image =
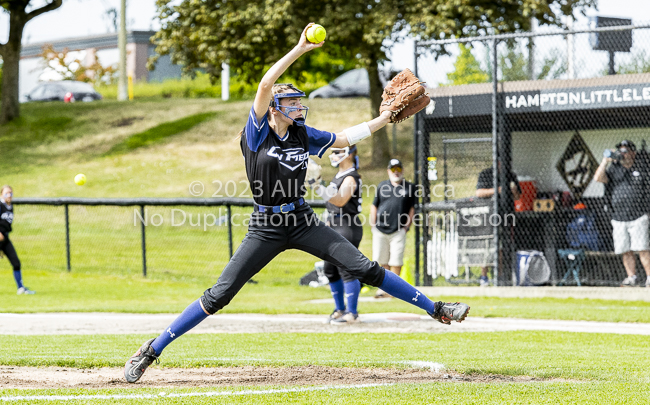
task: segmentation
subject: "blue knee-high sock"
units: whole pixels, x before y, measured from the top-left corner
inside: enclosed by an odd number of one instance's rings
[[[429,313],[434,313],[435,308],[434,306],[434,302],[429,299],[422,293],[395,274],[390,271],[385,271],[385,276],[384,280],[380,286],[381,289],[394,297],[402,300],[423,309]]]
[[[347,300],[347,310],[352,313],[357,314],[357,306],[361,285],[360,280],[355,280],[344,283],[345,296]]]
[[[345,311],[346,307],[345,308],[344,294],[344,285],[342,279],[337,280],[337,281],[329,283],[331,291],[335,304],[335,310]]]
[[[167,346],[174,340],[182,335],[196,326],[209,316],[203,310],[200,304],[200,298],[191,304],[174,320],[170,326],[157,337],[151,345],[154,349],[157,355],[160,355],[165,348]]]
[[[21,271],[19,270],[14,270],[13,273],[15,279],[16,285],[17,283],[17,288],[21,288],[23,287]]]

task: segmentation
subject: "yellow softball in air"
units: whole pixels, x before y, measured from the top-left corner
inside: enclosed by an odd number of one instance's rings
[[[323,41],[326,36],[326,31],[324,27],[318,24],[315,24],[307,29],[306,36],[308,41],[314,43],[319,43]]]
[[[75,183],[80,186],[84,185],[86,182],[86,177],[84,174],[80,173],[81,174],[77,174],[74,179]]]

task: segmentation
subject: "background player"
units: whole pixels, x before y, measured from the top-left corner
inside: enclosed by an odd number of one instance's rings
[[[338,167],[339,171],[331,182],[329,187],[336,189],[336,193],[328,200],[326,204],[329,215],[327,220],[329,226],[345,238],[357,248],[363,236],[363,227],[358,215],[361,211],[362,197],[361,177],[358,172],[358,162],[357,149],[355,145],[343,148],[332,148],[329,158],[333,167]],[[324,272],[327,277],[335,304],[335,308],[330,317],[330,322],[336,324],[352,323],[358,320],[357,306],[361,283],[343,268],[338,266],[326,260],[324,267]],[[344,302],[347,301],[347,309]]]
[[[0,195],[0,251],[6,255],[12,266],[15,281],[17,285],[17,294],[34,294],[35,292],[24,286],[22,281],[21,264],[14,247],[9,238],[9,234],[12,230],[12,225],[14,217],[12,201],[13,193],[13,189],[8,184],[1,188]]]
[[[125,364],[125,377],[128,382],[136,382],[152,362],[156,361],[167,345],[228,304],[249,279],[280,253],[288,249],[299,249],[342,267],[356,278],[369,285],[380,287],[395,297],[411,303],[423,309],[438,321],[448,324],[453,320],[461,322],[466,316],[470,308],[465,304],[435,303],[397,276],[364,256],[342,236],[322,223],[303,198],[309,154],[321,157],[330,146],[340,148],[356,144],[387,124],[393,114],[388,110],[378,117],[336,134],[315,129],[304,125],[308,109],[301,104],[302,93],[291,84],[275,85],[276,80],[304,53],[324,45],[309,43],[305,37],[310,24],[303,30],[298,44],[267,71],[260,83],[245,127],[241,134],[240,144],[255,204],[246,236],[213,287],[205,291],[202,297],[191,304],[157,338],[148,340]],[[327,200],[333,195],[320,184],[314,191]]]

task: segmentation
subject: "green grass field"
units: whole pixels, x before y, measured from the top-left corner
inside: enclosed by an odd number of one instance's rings
[[[179,313],[216,281],[216,277],[211,279],[203,278],[184,280],[144,279],[140,276],[117,275],[83,274],[41,271],[29,275],[29,286],[38,292],[35,296],[15,296],[15,286],[6,281],[0,287],[0,312],[24,313],[43,312],[86,312]],[[452,295],[443,297],[431,297],[448,301],[463,301],[471,305],[471,316],[595,321],[608,322],[650,322],[650,302],[583,299],[533,298],[461,297]],[[247,284],[228,306],[223,309],[223,313],[263,313],[272,314],[295,313],[328,315],[332,310],[332,303],[316,304],[307,301],[332,297],[326,287],[314,288],[298,286],[296,282],[284,282],[286,275],[273,273],[272,269],[266,269],[254,278],[259,284]],[[388,301],[373,301],[360,303],[359,310],[363,313],[400,312],[423,313],[420,309],[395,299]],[[373,296],[374,288],[370,292],[361,296]],[[133,298],[134,290],[137,290],[138,298]],[[283,263],[284,256],[278,260]]]
[[[306,390],[309,386],[287,387],[267,386],[181,389],[163,388],[166,394],[221,392],[258,391],[247,395],[227,395],[227,403],[374,403],[387,401],[406,404],[412,403],[487,404],[514,403],[518,404],[565,403],[587,404],[598,403],[645,403],[650,392],[650,380],[647,375],[650,342],[647,337],[549,332],[505,332],[501,333],[387,334],[282,334],[188,335],[165,351],[160,367],[285,366],[312,365],[334,367],[377,367],[398,369],[408,367],[408,361],[433,361],[469,376],[486,375],[535,377],[539,381],[522,383],[468,383],[456,382],[398,385],[367,388],[328,389],[298,392],[268,392],[277,389]],[[57,336],[7,337],[0,340],[0,363],[17,366],[96,367],[111,366],[120,367],[144,336]],[[210,397],[160,398],[161,388],[132,388],[134,389],[16,390],[0,390],[1,396],[30,395],[122,395],[152,394],[162,403],[202,403],[210,401]],[[151,399],[123,398],[120,403],[149,403]],[[83,401],[79,403],[111,403],[115,399]],[[46,403],[31,399],[28,403]]]
[[[403,384],[381,387],[354,388],[338,386],[333,388],[319,387],[252,387],[229,389],[208,389],[204,388],[176,390],[144,389],[135,394],[127,390],[107,390],[86,392],[81,390],[76,390],[71,394],[63,394],[57,390],[48,390],[48,395],[114,395],[118,398],[65,399],[65,403],[86,404],[106,404],[119,403],[142,404],[195,404],[214,403],[275,405],[281,403],[320,404],[375,404],[380,403],[403,404],[425,403],[448,404],[550,404],[565,403],[586,405],[591,404],[644,404],[650,391],[646,385],[633,385],[626,383],[588,383],[570,384],[562,382],[478,384],[456,382],[450,383],[416,384]],[[12,395],[43,395],[36,392],[20,390]],[[56,402],[51,400],[41,401],[29,398],[28,403],[51,403]],[[128,395],[148,397],[130,399]]]
[[[140,387],[93,389],[4,389],[0,377],[0,401],[11,403],[53,403],[52,395],[81,396],[59,400],[74,403],[257,403],[347,403],[536,404],[646,403],[650,392],[650,337],[637,335],[529,332],[453,333],[453,325],[448,333],[354,334],[188,334],[168,348],[159,367],[273,366],[282,367],[315,365],[342,368],[390,368],[395,371],[409,366],[404,361],[433,361],[467,377],[486,376],[481,382],[439,382],[368,387],[326,387],[306,385],[241,385],[195,388],[163,388]],[[244,124],[251,102],[151,97],[124,104],[116,102],[61,104],[50,103],[22,105],[23,118],[0,129],[0,182],[14,185],[15,197],[190,197],[189,184],[200,180],[206,187],[203,197],[225,195],[224,184],[231,179],[237,187],[228,193],[246,197],[244,165],[235,136]],[[8,261],[0,260],[0,312],[93,312],[178,313],[216,281],[228,259],[227,228],[221,225],[205,227],[195,222],[207,212],[222,218],[219,208],[172,207],[182,208],[189,221],[180,227],[171,225],[171,207],[148,207],[148,216],[160,214],[164,224],[147,227],[148,276],[143,279],[139,223],[134,223],[134,209],[127,207],[70,207],[71,273],[66,272],[64,208],[18,205],[12,238],[22,260],[26,285],[38,292],[33,296],[16,296]],[[120,367],[147,335],[3,336],[0,340],[0,376],[4,367]],[[282,314],[330,314],[333,305],[307,302],[331,296],[327,288],[298,287],[298,279],[310,270],[317,259],[303,252],[284,252],[253,279],[223,312]],[[472,305],[472,316],[650,323],[650,303],[578,299],[525,299],[449,296],[446,300],[464,300]],[[370,118],[367,99],[310,100],[309,125],[336,131]],[[397,157],[412,163],[412,120],[397,126]],[[362,312],[422,312],[409,304],[395,301],[360,303]],[[363,184],[376,184],[387,176],[384,168],[368,168],[370,148],[360,146]],[[475,178],[458,179],[457,191],[461,197],[472,191]],[[490,376],[532,377],[534,382],[488,382]],[[235,249],[245,234],[246,226],[234,226]],[[81,188],[72,181],[77,173],[86,173],[89,182]],[[360,250],[371,253],[371,233],[367,229]],[[412,231],[405,255],[412,263],[414,252]],[[325,179],[336,172],[324,159]],[[43,399],[31,397],[9,401],[9,396],[50,396]],[[250,209],[234,208],[234,214],[245,214]],[[364,212],[368,212],[369,198],[364,198]],[[147,88],[153,95],[161,89]]]

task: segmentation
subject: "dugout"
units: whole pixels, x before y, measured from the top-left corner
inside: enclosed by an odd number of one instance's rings
[[[422,200],[429,216],[455,211],[458,204],[473,200],[477,179],[481,170],[492,166],[494,161],[501,162],[497,185],[505,184],[505,173],[510,169],[526,184],[528,199],[533,188],[537,207],[531,200],[518,205],[518,211],[510,210],[512,195],[506,187],[502,203],[497,204],[500,215],[513,214],[516,219],[516,226],[496,225],[501,248],[500,268],[499,284],[512,284],[511,272],[517,265],[515,258],[518,251],[533,250],[544,252],[551,269],[550,284],[618,285],[625,276],[620,256],[614,256],[609,202],[604,185],[591,180],[605,149],[613,148],[622,139],[632,140],[637,145],[637,159],[647,164],[650,160],[645,149],[645,139],[650,140],[650,74],[613,75],[589,79],[525,81],[499,83],[496,98],[496,128],[493,128],[493,87],[491,83],[432,88],[427,91],[433,101],[418,118],[419,160],[422,185],[428,185],[431,194]],[[464,282],[471,282],[473,277],[470,273],[460,276],[454,273],[454,246],[449,247],[450,224],[434,220],[423,227],[424,237],[428,242],[423,261],[425,273],[433,277],[443,274],[440,267],[446,267],[446,277],[452,280],[457,276]],[[578,277],[568,270],[577,263],[569,261],[563,249],[581,250],[585,256],[580,261]],[[437,196],[434,187],[445,183],[453,192]],[[640,282],[646,281],[643,267],[637,261],[637,272]],[[441,233],[445,246],[436,245]],[[493,201],[486,201],[486,205],[495,206]]]

